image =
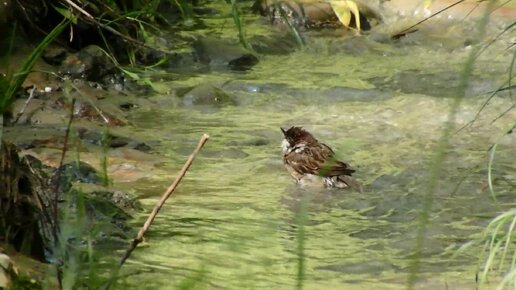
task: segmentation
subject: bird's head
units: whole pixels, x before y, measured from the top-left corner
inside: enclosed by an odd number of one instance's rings
[[[284,153],[288,152],[290,149],[304,145],[308,145],[319,142],[313,137],[312,134],[300,127],[292,127],[287,130],[280,128],[284,135],[284,139],[282,142],[282,148]]]

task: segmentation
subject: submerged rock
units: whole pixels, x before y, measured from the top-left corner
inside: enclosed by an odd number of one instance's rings
[[[292,33],[276,33],[272,32],[268,35],[260,35],[254,36],[249,39],[249,42],[253,49],[255,51],[262,54],[268,54],[277,55],[286,54],[294,52],[299,45]]]
[[[227,146],[265,146],[270,144],[270,140],[265,138],[257,137],[255,138],[251,138],[246,140],[236,141],[234,140],[227,143]]]
[[[92,191],[91,195],[110,201],[119,208],[126,210],[138,210],[138,211],[142,209],[142,207],[138,200],[133,197],[127,193],[122,191],[114,190],[116,191],[99,190],[101,191]]]
[[[122,110],[118,106],[107,101],[103,101],[103,95],[105,94],[104,90],[87,87],[87,85],[83,85],[76,90],[72,91],[71,95],[76,98],[76,99],[73,109],[75,118],[81,118],[101,123],[117,126],[122,126],[128,123]],[[72,108],[71,103],[67,97],[61,95],[53,104],[55,109],[63,109],[69,112]]]
[[[192,88],[186,90],[186,92],[178,92],[178,95],[183,98],[183,103],[185,106],[200,105],[219,107],[230,105],[236,105],[237,103],[234,97],[228,94],[222,89],[215,86],[211,84],[204,83],[196,86]]]
[[[63,61],[59,70],[60,73],[71,76],[73,78],[85,79],[91,81],[100,82],[107,75],[116,73],[117,71],[116,67],[106,53],[99,47],[94,45],[90,45],[82,49],[77,53],[68,55]]]
[[[48,46],[45,50],[42,56],[42,57],[48,64],[56,66],[61,65],[63,61],[64,61],[68,54],[65,48],[57,46]]]
[[[393,77],[386,80],[385,78],[372,78],[368,80],[379,88],[389,90],[400,91],[407,94],[420,94],[437,97],[454,97],[458,91],[461,79],[459,72],[446,71],[434,73],[428,73],[417,70],[408,70],[396,73]],[[498,88],[497,82],[483,77],[473,76],[466,90],[466,96],[473,96],[485,94],[493,91]]]
[[[125,147],[134,149],[145,152],[150,151],[151,147],[147,144],[143,142],[133,139],[129,137],[121,136],[116,135],[109,132],[102,132],[89,129],[85,128],[79,128],[77,129],[80,139],[91,144],[102,146],[106,146],[110,148],[114,148]]]
[[[52,188],[57,188],[60,193],[66,192],[70,190],[73,182],[79,182],[96,184],[100,184],[101,180],[96,171],[92,166],[84,162],[81,161],[65,164],[59,168],[54,170],[50,179],[49,183]]]
[[[230,42],[213,37],[206,37],[196,40],[193,44],[194,52],[194,56],[196,60],[212,68],[222,67],[228,67],[233,70],[244,71],[251,68],[259,62],[258,58],[253,53],[246,49],[239,43]]]

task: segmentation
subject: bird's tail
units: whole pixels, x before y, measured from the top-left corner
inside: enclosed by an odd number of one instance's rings
[[[342,175],[338,177],[338,180],[344,183],[350,188],[360,193],[362,193],[364,192],[363,185],[351,176],[347,175]]]

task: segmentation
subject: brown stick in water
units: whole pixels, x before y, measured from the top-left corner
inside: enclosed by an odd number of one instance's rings
[[[118,269],[114,271],[112,276],[110,280],[105,284],[103,289],[105,290],[109,289],[111,282],[118,271],[125,262],[130,256],[133,251],[137,246],[137,245],[143,241],[143,237],[146,232],[150,227],[152,223],[157,215],[159,211],[178,185],[184,176],[191,165],[196,156],[210,137],[205,133],[201,138],[196,148],[190,156],[173,182],[162,196],[156,205],[137,235],[138,236],[134,239],[119,263]]]

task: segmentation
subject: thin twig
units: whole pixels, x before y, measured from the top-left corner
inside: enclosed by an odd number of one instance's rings
[[[502,84],[499,88],[494,91],[490,92],[490,95],[487,99],[481,106],[471,121],[468,122],[456,131],[455,133],[458,133],[467,127],[471,127],[476,121],[492,99],[496,96],[498,92],[508,89],[509,89],[509,93],[511,93],[512,88],[508,87],[503,87],[507,84],[511,82],[511,76],[507,81]],[[514,108],[514,103],[510,108],[503,113],[492,121],[492,123]],[[515,53],[515,58],[516,56],[516,51]]]
[[[491,124],[495,123],[497,120],[501,118],[505,115],[511,111],[515,108],[516,108],[516,104],[511,105],[508,109],[501,113],[501,114],[491,121]]]
[[[70,0],[65,0],[68,4],[80,12],[84,15],[92,20],[94,20],[94,17],[79,6],[72,1]]]
[[[426,21],[443,12],[465,1],[466,0],[460,0],[446,7],[427,17],[422,20],[403,30],[395,34],[394,35],[394,36],[399,35],[403,35],[401,34],[407,33],[413,28]]]
[[[136,238],[132,242],[130,246],[127,250],[125,254],[120,261],[118,268],[114,271],[110,280],[105,284],[103,289],[108,290],[114,277],[114,276],[129,257],[138,244],[143,241],[143,237],[149,228],[156,217],[159,211],[162,207],[166,201],[171,195],[174,191],[184,176],[194,160],[196,156],[210,137],[205,133],[201,138],[196,148],[190,156],[183,166],[181,170],[172,183],[162,196],[147,219],[143,226],[138,233]]]
[[[25,111],[28,106],[28,105],[34,96],[34,92],[36,88],[36,86],[33,86],[33,87],[30,91],[28,99],[25,102],[22,108],[18,114],[17,114],[16,118],[13,122],[12,125],[16,124],[19,120],[22,115],[23,115]]]

